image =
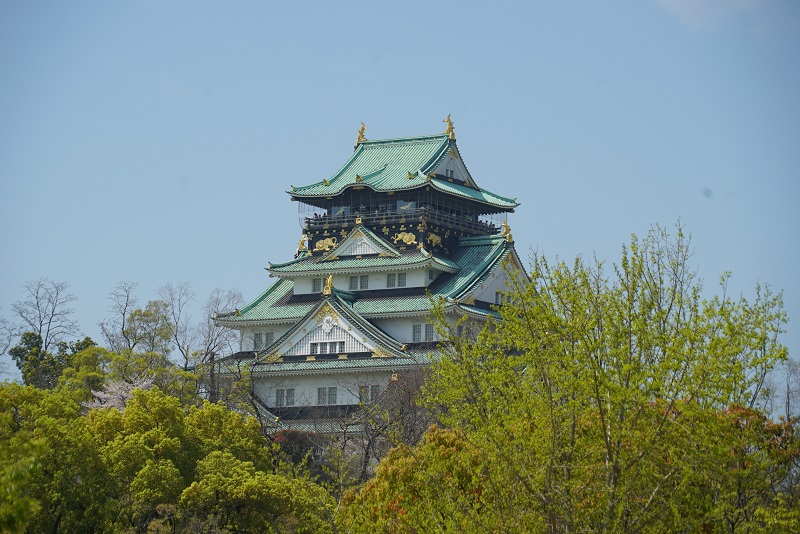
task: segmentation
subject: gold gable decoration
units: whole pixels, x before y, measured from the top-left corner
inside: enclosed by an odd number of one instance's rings
[[[317,322],[321,321],[324,317],[329,316],[335,321],[338,321],[339,315],[336,311],[332,306],[326,302],[323,306],[314,316],[314,317]],[[332,279],[332,276],[328,277]]]
[[[329,295],[332,293],[333,285],[333,277],[331,273],[326,279],[325,281],[325,285],[323,289],[323,295]],[[331,307],[330,306],[326,304],[327,307]],[[325,309],[324,307],[323,310]]]

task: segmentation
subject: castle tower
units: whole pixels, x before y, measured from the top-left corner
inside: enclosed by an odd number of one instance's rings
[[[269,265],[269,274],[278,280],[242,310],[216,317],[216,323],[242,331],[241,351],[220,361],[220,374],[245,367],[250,370],[256,402],[277,426],[325,432],[323,422],[350,418],[365,403],[374,402],[400,373],[427,367],[433,360],[442,356],[434,327],[429,321],[433,301],[442,301],[446,319],[454,323],[464,316],[478,325],[494,314],[511,276],[525,277],[506,218],[518,205],[516,200],[500,196],[479,187],[463,162],[448,115],[448,131],[438,135],[367,141],[363,124],[353,153],[337,173],[326,179],[287,192],[298,205],[303,234],[292,260]]]

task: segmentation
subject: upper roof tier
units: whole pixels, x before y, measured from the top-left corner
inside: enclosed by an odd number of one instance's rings
[[[398,192],[430,187],[445,194],[486,205],[499,211],[512,211],[518,204],[516,200],[500,196],[480,188],[469,173],[460,156],[454,139],[446,133],[438,135],[379,140],[365,140],[358,143],[353,154],[337,173],[330,178],[307,186],[294,187],[288,192],[295,200],[335,197],[349,188],[369,188],[377,192]],[[456,161],[451,164],[460,170],[458,178],[440,174],[448,157]]]

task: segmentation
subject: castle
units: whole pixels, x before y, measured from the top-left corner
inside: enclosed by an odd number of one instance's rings
[[[291,261],[269,264],[268,272],[276,281],[243,309],[215,317],[218,324],[241,331],[241,351],[218,362],[221,376],[246,369],[252,381],[252,394],[259,409],[276,427],[324,431],[323,422],[350,418],[363,405],[377,400],[391,383],[405,372],[423,369],[442,354],[430,315],[433,303],[439,301],[445,320],[455,325],[463,317],[479,325],[495,314],[510,277],[525,277],[507,219],[519,203],[480,188],[466,167],[458,148],[449,115],[444,134],[379,140],[366,140],[363,122],[358,134],[354,152],[340,169],[329,178],[288,191],[292,201],[298,202],[303,234]]]

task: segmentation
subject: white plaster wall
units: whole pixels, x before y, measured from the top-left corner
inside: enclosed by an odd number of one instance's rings
[[[359,386],[379,385],[382,391],[386,389],[391,378],[391,372],[387,371],[379,372],[372,371],[360,373],[316,375],[296,375],[280,377],[255,377],[253,386],[256,394],[267,406],[274,407],[276,398],[275,390],[279,388],[295,388],[295,401],[294,406],[317,406],[318,387],[337,387],[337,398],[336,405],[358,404]]]
[[[386,319],[373,319],[372,322],[391,336],[402,343],[409,343],[413,342],[413,324],[425,324],[429,318],[421,317],[409,317]],[[423,329],[423,337],[424,335],[424,327]]]
[[[298,277],[294,279],[294,294],[307,294],[312,292],[313,286],[313,277]],[[324,279],[322,283],[324,285]]]
[[[265,334],[268,332],[273,332],[275,341],[286,333],[290,327],[290,325],[272,325],[270,326],[264,326],[250,327],[243,329],[242,334],[240,350],[243,351],[254,351],[254,332],[261,332]]]

